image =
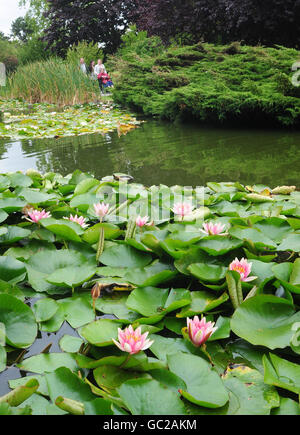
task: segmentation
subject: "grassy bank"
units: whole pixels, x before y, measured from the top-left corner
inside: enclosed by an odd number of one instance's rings
[[[299,58],[299,51],[282,47],[273,48],[242,46],[238,43],[225,46],[218,46],[200,43],[192,46],[163,48],[158,41],[149,39],[139,40],[129,48],[123,47],[116,56],[110,59],[110,69],[114,74],[115,83],[114,96],[115,101],[140,111],[147,115],[156,116],[170,120],[195,119],[202,122],[225,123],[244,123],[253,125],[300,126],[300,88],[292,85],[292,66]]]
[[[87,103],[99,98],[99,89],[97,81],[93,81],[82,73],[77,66],[66,62],[59,58],[53,58],[42,62],[37,62],[20,67],[8,78],[6,87],[0,88],[0,96],[12,99],[22,99],[31,103],[50,103],[62,106]]]

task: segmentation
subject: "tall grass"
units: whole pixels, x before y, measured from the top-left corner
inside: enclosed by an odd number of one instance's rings
[[[47,60],[33,63],[24,66],[20,66],[8,79],[5,87],[0,88],[0,95],[9,98],[18,98],[23,99],[31,103],[53,103],[62,106],[90,102],[99,96],[99,89],[97,81],[90,80],[90,77],[82,73],[78,67],[59,58],[52,58]]]

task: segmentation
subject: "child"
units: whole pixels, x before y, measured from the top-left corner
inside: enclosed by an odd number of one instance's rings
[[[113,83],[111,80],[110,76],[105,72],[103,68],[100,71],[99,75],[98,73],[98,78],[99,86],[102,93],[103,89],[110,87],[113,87]]]

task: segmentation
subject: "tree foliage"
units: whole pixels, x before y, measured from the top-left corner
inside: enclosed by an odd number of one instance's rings
[[[24,43],[28,42],[29,38],[34,34],[35,30],[35,24],[34,20],[27,15],[24,17],[19,17],[13,21],[11,28],[11,32],[13,37]]]
[[[124,0],[48,0],[49,7],[45,14],[50,23],[49,27],[45,31],[45,35],[44,39],[52,50],[60,55],[65,55],[68,48],[79,42],[84,41],[102,44],[106,52],[110,53],[115,51],[121,42],[121,37],[128,25],[128,19],[134,7],[134,1]]]
[[[147,30],[149,35],[157,35],[167,42],[178,35],[189,36],[191,43],[203,38],[208,42],[230,42],[236,40],[242,40],[249,44],[256,44],[260,43],[268,45],[279,44],[295,47],[300,45],[300,34],[298,26],[300,21],[300,0],[243,0],[137,0],[137,6],[132,17],[137,24],[139,30]]]

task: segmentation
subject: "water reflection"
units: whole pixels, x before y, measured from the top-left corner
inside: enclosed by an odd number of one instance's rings
[[[35,168],[42,172],[52,171],[59,172],[65,175],[77,169],[88,172],[100,177],[116,172],[124,172],[133,176],[136,181],[149,185],[162,183],[167,185],[180,184],[195,186],[204,184],[208,181],[238,180],[243,183],[263,183],[274,187],[280,184],[299,184],[300,154],[300,132],[265,130],[250,130],[205,128],[195,125],[177,125],[155,121],[148,121],[139,128],[119,138],[117,132],[101,135],[89,135],[69,138],[26,140],[12,142],[0,140],[0,172],[23,170]]]

